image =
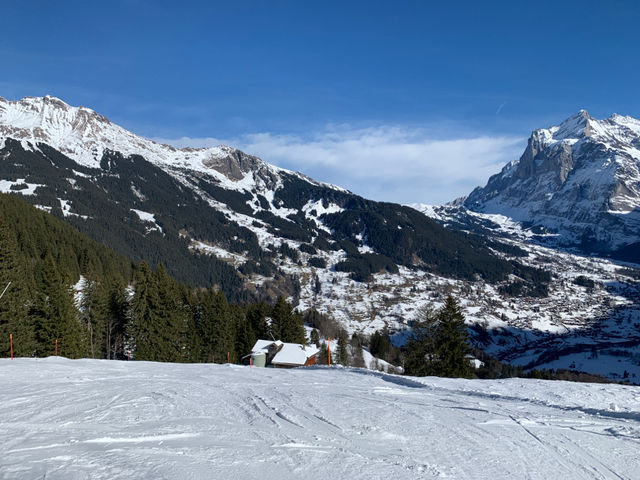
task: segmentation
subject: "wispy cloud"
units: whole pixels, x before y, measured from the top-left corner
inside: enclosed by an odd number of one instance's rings
[[[367,128],[352,128],[348,126],[332,126],[306,136],[265,133],[248,134],[229,139],[206,138],[154,139],[180,147],[201,147],[227,144],[260,157],[267,162],[289,169],[299,171],[317,180],[336,184],[368,198],[403,203],[419,202],[432,203],[443,203],[469,193],[474,187],[484,183],[506,163],[519,156],[524,146],[524,139],[519,137],[478,135],[462,135],[454,138],[446,137],[425,129],[391,126]]]

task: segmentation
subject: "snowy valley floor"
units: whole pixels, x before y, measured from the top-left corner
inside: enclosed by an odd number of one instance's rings
[[[512,379],[492,381],[400,377],[363,370],[319,367],[293,370],[280,370],[209,364],[193,365],[61,359],[0,359],[0,431],[0,478],[5,479],[298,479],[396,479],[435,478],[484,479],[541,479],[640,478],[640,387]]]

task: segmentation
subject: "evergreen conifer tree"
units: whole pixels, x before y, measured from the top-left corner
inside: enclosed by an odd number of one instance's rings
[[[351,365],[355,367],[365,367],[365,363],[362,350],[362,346],[361,341],[358,335],[354,332],[350,341],[352,357]]]
[[[418,317],[414,322],[411,336],[406,344],[406,352],[404,364],[405,373],[409,375],[418,376],[438,375],[439,371],[437,363],[437,350],[440,319],[438,313],[434,311],[431,307],[427,307],[420,311]]]
[[[13,334],[14,350],[14,356],[31,356],[35,354],[36,348],[33,320],[29,314],[29,310],[32,299],[31,276],[27,274],[26,267],[19,252],[15,236],[0,215],[0,295],[4,290],[4,294],[0,300],[0,356],[8,356],[10,348],[9,335]]]
[[[337,364],[345,365],[349,365],[349,357],[347,347],[347,340],[345,332],[341,332],[338,338]]]
[[[161,349],[158,343],[160,338],[161,321],[159,317],[160,301],[154,275],[146,262],[141,262],[136,269],[134,285],[135,293],[130,305],[130,316],[129,335],[134,351],[134,358],[140,360],[161,361]]]
[[[321,346],[320,345],[320,341],[319,336],[317,329],[315,329],[315,328],[311,330],[310,337],[310,342],[317,347]]]
[[[414,324],[412,337],[406,344],[405,373],[417,376],[435,375],[449,377],[469,377],[471,372],[469,360],[464,356],[469,352],[467,332],[464,317],[454,298],[450,295],[446,300],[444,306],[436,312],[429,308],[421,311],[421,318]]]
[[[73,295],[70,287],[66,285],[51,255],[47,253],[39,269],[36,286],[37,290],[36,301],[34,312],[35,320],[35,334],[37,343],[36,352],[39,356],[54,355],[56,339],[58,343],[58,354],[70,358],[79,358],[88,354],[86,336],[81,327],[79,320],[79,313],[75,307]]]
[[[170,277],[162,265],[159,265],[154,273],[154,277],[158,295],[156,318],[158,322],[158,336],[156,343],[158,350],[156,358],[161,361],[168,361],[175,362],[187,360],[187,343],[188,311],[185,307],[184,287]]]
[[[326,342],[324,341],[323,340],[320,346],[320,351],[318,355],[318,364],[321,365],[327,365],[328,363],[328,347]]]
[[[125,348],[127,328],[129,317],[129,302],[127,301],[126,284],[124,280],[118,275],[113,275],[106,278],[104,282],[106,286],[107,296],[107,315],[105,321],[105,327],[103,333],[103,339],[104,351],[107,359],[121,359],[126,357]]]
[[[270,339],[270,329],[266,319],[270,314],[271,310],[271,306],[263,300],[256,303],[248,305],[245,309],[245,315],[250,327],[257,339]]]
[[[439,319],[439,328],[437,352],[438,375],[448,377],[470,377],[471,373],[470,361],[464,356],[469,352],[467,329],[464,321],[464,317],[456,301],[452,296],[448,296],[438,315]]]
[[[84,284],[84,288],[81,307],[82,313],[82,319],[85,325],[89,339],[89,354],[91,358],[106,358],[106,350],[103,340],[108,314],[109,301],[108,292],[103,282],[100,282],[90,266],[91,271],[87,273]]]
[[[202,353],[203,356],[202,361],[211,361],[212,356],[217,363],[223,363],[227,361],[227,355],[235,357],[235,325],[231,317],[228,304],[223,291],[210,289],[204,296],[200,304],[198,327],[200,332]]]
[[[274,338],[281,341],[295,343],[306,344],[306,337],[303,325],[303,319],[298,313],[292,311],[292,306],[280,295],[271,311],[271,331]]]
[[[235,350],[239,358],[250,353],[251,349],[256,342],[257,338],[251,327],[249,322],[244,313],[244,309],[234,305],[231,305],[231,315],[235,320],[235,329],[236,335],[235,346]]]

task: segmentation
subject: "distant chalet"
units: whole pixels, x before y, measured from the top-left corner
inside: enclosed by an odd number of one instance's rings
[[[260,367],[271,366],[275,368],[291,368],[315,365],[317,356],[319,349],[314,346],[308,346],[292,343],[286,343],[279,341],[261,340],[257,340],[252,349],[250,354],[244,357],[244,363],[250,363],[255,366]]]

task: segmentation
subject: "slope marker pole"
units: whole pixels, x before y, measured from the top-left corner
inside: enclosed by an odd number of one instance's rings
[[[13,340],[12,333],[10,333],[10,357],[12,361],[13,359]]]
[[[58,340],[56,337],[55,342],[55,355],[57,358],[58,354]]]
[[[329,336],[328,341],[328,366],[331,367],[331,340]]]

